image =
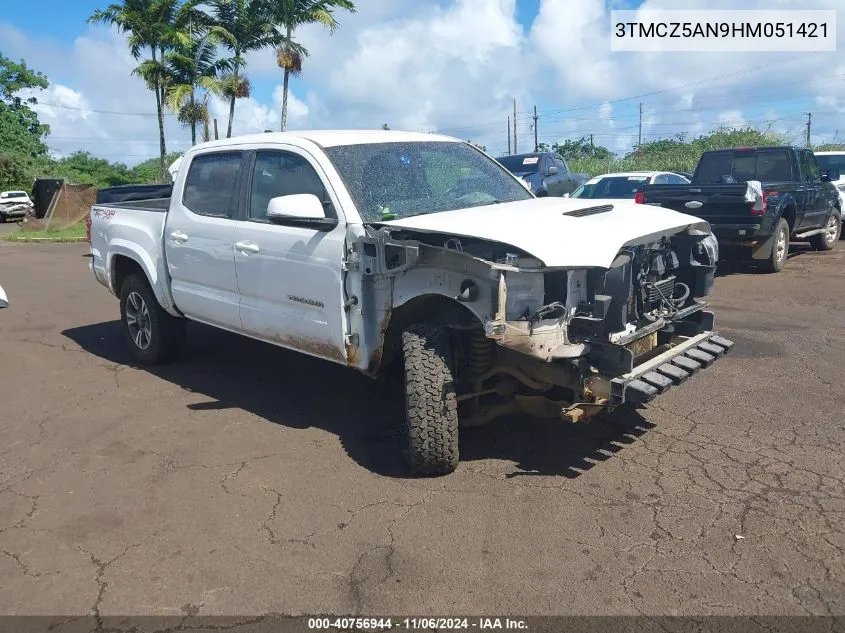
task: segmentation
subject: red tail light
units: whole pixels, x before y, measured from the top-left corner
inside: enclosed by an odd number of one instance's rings
[[[645,199],[644,192],[640,190],[635,193],[634,203],[639,204],[645,204]]]
[[[87,217],[86,215],[86,240],[90,245],[91,241],[91,226],[92,222],[91,220],[90,211]]]
[[[762,191],[762,199],[754,204],[751,209],[751,215],[756,216],[762,216],[766,214],[768,203],[768,198],[777,196],[779,192],[774,192]]]

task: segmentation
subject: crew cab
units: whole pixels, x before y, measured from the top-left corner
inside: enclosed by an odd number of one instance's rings
[[[406,409],[402,423],[405,451],[415,474],[444,474],[457,467],[459,426],[477,425],[516,411],[574,422],[619,406],[643,404],[721,358],[734,344],[716,333],[706,299],[713,283],[718,248],[706,222],[674,211],[626,202],[596,206],[587,201],[535,197],[496,161],[468,143],[444,136],[382,130],[291,132],[238,137],[195,146],[186,153],[169,198],[93,206],[89,217],[90,267],[96,279],[119,298],[123,335],[138,362],[162,364],[182,352],[186,320],[197,321],[342,365],[371,376],[395,370],[403,379]]]
[[[841,205],[838,189],[830,182],[840,177],[836,168],[823,172],[811,150],[794,147],[773,146],[769,147],[748,147],[704,152],[700,158],[690,186],[643,185],[636,195],[636,202],[689,212],[709,222],[720,244],[722,256],[727,259],[756,259],[767,272],[780,272],[786,261],[790,241],[807,239],[816,250],[832,250],[835,246],[841,233]]]

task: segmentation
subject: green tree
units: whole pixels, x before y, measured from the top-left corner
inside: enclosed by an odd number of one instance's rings
[[[35,96],[24,97],[20,94],[25,91],[42,90],[48,87],[48,81],[44,75],[28,67],[24,61],[14,62],[0,53],[0,187],[29,188],[37,164],[47,161],[47,147],[42,138],[49,133],[49,126],[41,123],[37,115],[30,107],[38,102]]]
[[[186,40],[178,42],[174,49],[165,52],[165,66],[168,72],[167,77],[166,103],[171,110],[177,113],[178,121],[191,129],[192,144],[196,144],[196,130],[198,124],[203,123],[207,125],[208,117],[207,99],[209,94],[222,94],[221,75],[232,69],[233,61],[229,58],[218,58],[217,48],[220,43],[220,37],[216,31],[207,29],[203,26],[192,26],[187,33],[190,37]],[[204,91],[204,98],[197,100],[197,89]]]
[[[302,70],[302,60],[309,55],[307,49],[293,39],[294,31],[302,25],[316,23],[324,25],[333,33],[339,25],[334,16],[334,11],[338,9],[355,12],[355,4],[350,0],[270,0],[272,16],[276,23],[278,32],[285,34],[277,48],[277,63],[283,70],[283,98],[281,120],[281,130],[286,131],[289,84],[290,75],[299,75]]]
[[[223,94],[229,101],[229,113],[227,131],[227,138],[231,137],[236,102],[237,98],[247,98],[250,93],[250,84],[243,72],[244,62],[243,55],[250,52],[260,50],[280,43],[280,35],[274,27],[267,0],[209,0],[208,5],[215,25],[224,32],[222,39],[232,54],[232,72],[224,78],[221,84]]]
[[[80,151],[56,161],[51,174],[77,184],[86,184],[98,187],[106,187],[133,183],[136,175],[123,163],[112,163],[107,160],[95,157],[88,152]]]
[[[162,181],[159,165],[159,158],[152,158],[136,165],[131,170],[133,183],[147,184],[151,184],[163,182],[170,182],[169,176]],[[179,152],[170,152],[166,157],[166,164],[168,167],[182,154]]]
[[[197,0],[190,0],[183,4],[178,0],[122,0],[95,11],[88,19],[89,24],[100,23],[116,26],[119,31],[127,36],[130,52],[135,59],[142,61],[132,73],[142,78],[148,87],[155,95],[159,134],[161,178],[166,177],[166,144],[164,122],[164,111],[166,99],[167,73],[164,60],[166,52],[177,42],[185,39],[179,29],[192,17],[201,18],[195,8]],[[143,58],[148,52],[149,58]]]
[[[539,146],[540,151],[548,151],[555,152],[568,161],[583,159],[607,160],[613,157],[612,152],[605,147],[599,145],[595,145],[585,137],[575,140],[568,139],[560,143],[555,143],[551,145],[540,143]]]

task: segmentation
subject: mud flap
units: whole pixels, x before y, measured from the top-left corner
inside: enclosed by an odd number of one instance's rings
[[[771,256],[774,246],[776,234],[772,234],[766,241],[756,247],[752,247],[751,254],[753,260],[766,260]]]

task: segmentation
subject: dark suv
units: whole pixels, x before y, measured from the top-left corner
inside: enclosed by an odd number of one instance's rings
[[[588,180],[588,176],[584,174],[573,173],[560,155],[550,152],[531,153],[503,156],[495,159],[503,166],[516,176],[522,179],[529,185],[532,192],[538,197],[551,196],[562,196],[568,193],[572,193],[575,189]]]

